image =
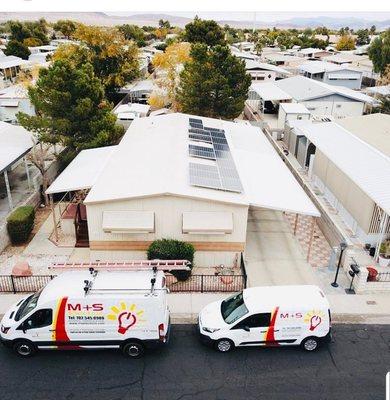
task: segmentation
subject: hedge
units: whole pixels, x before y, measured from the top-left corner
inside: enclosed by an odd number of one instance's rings
[[[30,206],[22,206],[14,210],[7,219],[7,230],[11,240],[12,244],[19,244],[23,243],[27,241],[29,237],[34,225],[35,213],[34,207]]]
[[[192,270],[195,250],[192,244],[172,239],[161,239],[153,241],[148,249],[147,254],[149,260],[157,259],[164,260],[187,260],[191,263],[190,267]],[[189,278],[191,274],[191,270],[189,271],[173,271],[171,272],[178,280],[183,281]]]

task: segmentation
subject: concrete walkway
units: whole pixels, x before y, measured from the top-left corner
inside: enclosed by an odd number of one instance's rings
[[[282,285],[303,284],[310,284],[319,285],[318,279],[314,273],[311,266],[307,262],[296,239],[292,233],[287,221],[279,211],[262,210],[258,211],[250,210],[248,217],[247,239],[246,248],[244,255],[245,265],[248,277],[248,286]]]

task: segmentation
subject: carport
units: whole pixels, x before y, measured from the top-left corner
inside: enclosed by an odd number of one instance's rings
[[[291,102],[292,98],[289,94],[285,92],[272,82],[267,82],[263,83],[254,83],[250,86],[248,100],[249,104],[261,113],[267,112],[266,102],[271,102],[273,106],[276,111],[273,113],[277,113],[279,103],[286,102]]]

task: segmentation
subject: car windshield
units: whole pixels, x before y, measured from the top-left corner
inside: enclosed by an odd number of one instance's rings
[[[20,306],[15,316],[15,321],[18,321],[23,318],[33,310],[36,306],[40,295],[42,291],[43,290],[40,290],[23,301],[23,302]]]
[[[226,323],[231,324],[239,319],[243,316],[249,312],[244,302],[243,295],[242,291],[239,293],[233,295],[225,300],[221,304],[221,313],[223,318]]]

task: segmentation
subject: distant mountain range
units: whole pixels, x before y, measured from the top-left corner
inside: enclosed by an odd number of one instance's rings
[[[111,15],[101,12],[33,12],[29,13],[15,12],[2,12],[0,15],[0,23],[11,19],[26,20],[35,20],[43,17],[50,22],[54,22],[60,19],[71,19],[88,24],[108,26],[127,23],[141,26],[146,25],[156,26],[160,19],[169,20],[172,25],[182,27],[193,19],[190,18],[165,14],[140,14],[125,16],[117,16]],[[320,26],[325,26],[332,29],[337,29],[347,26],[354,29],[369,28],[374,24],[380,31],[390,27],[390,19],[381,21],[369,20],[352,17],[348,18],[320,17],[313,18],[301,17],[297,17],[284,20],[278,20],[269,22],[261,21],[261,16],[257,22],[249,21],[225,20],[219,20],[218,23],[222,25],[228,24],[233,27],[240,28],[251,28],[254,26],[257,28],[270,28],[274,27],[281,28],[295,28],[299,29],[310,28],[314,28]]]

